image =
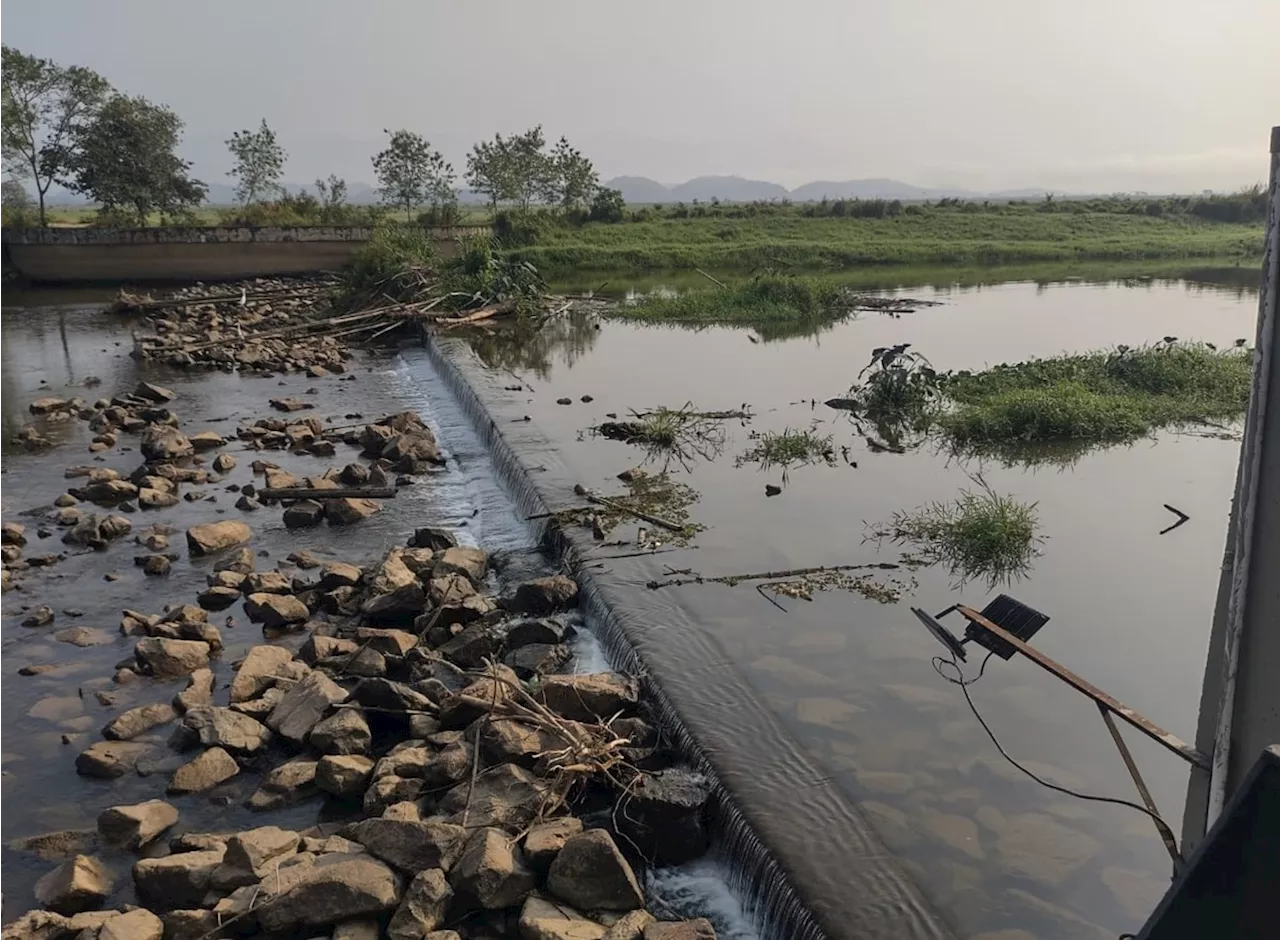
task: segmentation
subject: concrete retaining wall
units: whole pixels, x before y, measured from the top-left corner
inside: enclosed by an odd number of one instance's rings
[[[304,227],[174,227],[139,229],[84,228],[8,229],[3,230],[4,262],[22,277],[36,284],[129,283],[230,280],[258,276],[300,274],[339,269],[350,261],[359,247],[373,233],[370,226],[312,226]],[[489,231],[488,226],[462,226],[430,229],[442,255],[453,253],[459,236]]]

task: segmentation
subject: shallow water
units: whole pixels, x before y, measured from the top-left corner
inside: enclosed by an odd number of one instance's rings
[[[43,394],[96,398],[132,388],[142,377],[166,385],[180,395],[174,404],[188,432],[211,429],[231,438],[237,425],[268,414],[266,398],[294,394],[317,405],[309,414],[340,424],[405,408],[418,411],[434,429],[450,461],[446,470],[400,492],[381,512],[351,529],[286,532],[276,509],[247,514],[232,508],[236,497],[224,485],[251,481],[250,463],[256,456],[309,475],[354,459],[354,452],[326,459],[247,451],[235,440],[226,449],[240,464],[219,484],[200,488],[217,501],[183,502],[171,509],[132,514],[135,532],[160,522],[178,529],[171,548],[183,554],[168,578],[145,578],[131,561],[145,551],[125,537],[104,552],[73,555],[50,568],[25,572],[21,588],[4,595],[0,639],[5,680],[0,695],[3,766],[3,916],[6,921],[32,906],[33,882],[55,864],[12,849],[13,839],[58,829],[93,828],[97,814],[107,806],[163,796],[164,775],[102,781],[75,776],[74,759],[114,714],[135,705],[168,699],[186,683],[144,681],[122,688],[111,687],[113,664],[131,656],[133,641],[117,631],[122,608],[158,613],[166,604],[193,603],[211,564],[185,555],[180,530],[199,522],[241,517],[253,527],[262,570],[274,565],[292,551],[308,548],[323,556],[363,563],[404,540],[416,525],[439,524],[454,527],[461,539],[519,556],[513,570],[546,570],[529,528],[501,489],[485,446],[428,363],[421,347],[359,361],[355,383],[300,378],[260,379],[215,373],[178,373],[133,361],[128,321],[106,317],[90,303],[104,299],[93,293],[7,295],[3,319],[3,518],[27,524],[27,554],[61,551],[60,530],[43,540],[34,533],[53,499],[71,485],[62,472],[76,464],[111,466],[127,474],[139,461],[128,435],[97,464],[86,448],[91,435],[79,420],[51,428],[56,448],[30,455],[10,442],[14,432],[29,421],[28,402]],[[239,805],[257,787],[258,775],[246,772],[208,794],[171,798],[182,814],[176,831],[231,830],[267,824],[302,827],[316,822],[318,802],[258,815]],[[665,881],[697,910],[715,914],[732,936],[756,937],[755,931],[726,899],[726,870],[708,861],[687,878],[679,871],[664,873]],[[231,679],[233,662],[263,637],[237,607],[209,617],[222,628],[226,651],[213,663],[220,689]],[[601,648],[588,631],[574,640],[573,670],[588,672],[609,668]],[[20,626],[24,607],[47,602],[59,612],[53,625],[35,630]],[[58,641],[56,632],[76,625],[94,629],[100,644],[81,649]],[[119,889],[113,902],[130,900],[127,855],[107,855]],[[30,678],[16,676],[18,668],[32,663],[64,663],[56,673]],[[114,707],[102,708],[92,694],[103,689],[117,694]],[[170,729],[163,727],[139,739],[163,745]],[[83,387],[87,375],[102,378],[101,386]],[[112,583],[103,579],[108,571],[122,575]],[[282,641],[297,646],[302,636]]]
[[[498,421],[513,422],[523,438],[542,435],[571,481],[616,492],[616,473],[643,460],[643,452],[587,432],[608,414],[695,402],[700,410],[751,408],[750,424],[728,423],[724,455],[680,475],[701,494],[692,518],[709,527],[690,548],[647,559],[604,561],[611,578],[632,582],[638,605],[660,605],[666,620],[653,626],[653,641],[675,651],[709,645],[725,667],[741,675],[791,733],[788,743],[818,763],[867,814],[890,849],[901,856],[925,892],[962,935],[1021,928],[1043,938],[1099,937],[1137,929],[1167,885],[1171,864],[1150,820],[1132,809],[1083,801],[1043,788],[1003,761],[955,688],[938,678],[930,659],[942,651],[906,610],[913,603],[935,611],[960,600],[978,608],[1002,589],[1053,617],[1033,645],[1185,739],[1192,737],[1238,451],[1235,440],[1183,432],[1090,453],[1063,467],[949,460],[924,448],[901,455],[871,452],[846,419],[819,403],[844,392],[874,347],[909,342],[944,370],[1124,343],[1136,345],[1170,335],[1225,344],[1252,335],[1256,298],[1238,283],[1219,290],[1205,282],[1129,281],[1122,283],[1011,284],[909,292],[942,303],[896,319],[866,315],[815,336],[763,342],[745,330],[657,328],[617,322],[563,324],[528,348],[511,337],[477,337],[474,349],[503,370],[490,392]],[[783,614],[748,586],[692,585],[649,592],[643,585],[669,566],[710,576],[898,559],[898,549],[866,542],[867,524],[971,487],[977,471],[997,490],[1037,503],[1045,544],[1029,575],[1010,587],[963,584],[938,568],[919,571],[897,604],[882,604],[848,592],[817,593],[812,602],[782,598]],[[1093,704],[1021,658],[992,661],[971,695],[1005,748],[1034,771],[1067,788],[1134,800],[1132,785]],[[807,427],[813,422],[856,462],[767,471],[733,465],[754,431]],[[1177,832],[1187,780],[1186,766],[1143,737],[1126,734],[1158,805]],[[746,718],[723,728],[719,746],[744,752],[766,743]],[[777,792],[776,814],[822,812],[796,803],[804,795]],[[1164,502],[1190,515],[1189,523],[1160,536],[1173,519]],[[765,498],[765,483],[785,486],[778,498]],[[633,536],[637,527],[623,524],[609,538]]]

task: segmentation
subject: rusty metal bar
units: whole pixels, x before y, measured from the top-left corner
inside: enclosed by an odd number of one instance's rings
[[[1006,642],[1028,659],[1085,695],[1173,753],[1196,766],[1206,768],[1211,765],[1208,757],[1176,736],[1164,730],[1145,717],[1038,651],[971,608],[960,604],[956,609],[968,620]]]
[[[1152,815],[1152,820],[1174,864],[1175,872],[1184,861],[1179,850],[1173,832],[1160,816],[1157,807],[1109,709],[1101,703],[1096,703],[1100,713],[1144,803]]]

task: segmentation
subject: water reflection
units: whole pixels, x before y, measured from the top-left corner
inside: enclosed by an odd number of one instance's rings
[[[598,337],[599,319],[591,313],[579,311],[551,319],[540,326],[519,325],[460,333],[484,362],[494,369],[532,372],[539,379],[550,377],[554,361],[568,369],[593,347]]]

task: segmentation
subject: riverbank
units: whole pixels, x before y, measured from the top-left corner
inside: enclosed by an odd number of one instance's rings
[[[812,218],[796,213],[772,212],[749,218],[667,218],[611,224],[549,225],[536,228],[531,244],[511,249],[515,257],[533,262],[547,277],[575,271],[637,271],[699,267],[719,270],[788,267],[841,269],[859,266],[936,265],[981,266],[1054,262],[1149,260],[1221,257],[1254,259],[1261,256],[1263,237],[1262,223],[1224,223],[1186,216],[1153,216],[1111,211],[1044,212],[1037,203],[1008,206],[915,206],[897,216],[878,218]]]
[[[615,814],[582,768],[581,745],[620,757],[607,771],[622,781],[633,761],[645,764],[647,781],[664,779],[664,753],[645,722],[634,683],[620,676],[569,677],[566,709],[577,717],[546,719],[559,708],[549,692],[570,656],[590,670],[590,645],[573,610],[537,617],[526,609],[540,597],[535,587],[520,587],[553,576],[533,555],[485,535],[481,519],[436,504],[457,473],[451,454],[433,453],[434,434],[409,415],[363,424],[350,408],[380,397],[369,394],[369,370],[378,360],[343,359],[345,375],[313,376],[286,364],[274,378],[286,384],[255,400],[243,394],[247,377],[274,369],[269,365],[241,369],[240,382],[219,371],[171,374],[171,386],[139,385],[103,410],[68,401],[65,394],[42,395],[38,431],[23,440],[45,439],[31,454],[6,456],[6,522],[24,497],[42,504],[20,520],[26,529],[6,528],[7,576],[18,584],[6,597],[6,662],[22,662],[26,677],[5,684],[6,730],[13,734],[16,701],[28,699],[26,723],[49,729],[50,764],[32,776],[35,752],[6,735],[6,799],[14,799],[15,787],[42,785],[47,793],[86,791],[65,806],[80,824],[52,836],[31,829],[41,814],[6,817],[6,920],[19,911],[27,890],[66,911],[112,887],[101,903],[117,907],[137,895],[168,923],[185,923],[199,937],[217,926],[207,913],[174,914],[184,890],[184,911],[206,911],[204,887],[216,880],[243,929],[259,916],[270,927],[356,914],[352,907],[315,914],[316,885],[353,884],[353,896],[421,932],[431,915],[427,895],[465,936],[507,920],[483,909],[515,909],[509,926],[539,918],[548,931],[569,918],[565,895],[547,894],[554,880],[523,831],[539,816],[573,829],[542,798],[557,796],[571,777],[592,801],[585,825],[592,872],[612,872],[629,905],[644,867],[633,867],[634,850],[619,837],[600,868],[601,821]],[[466,831],[389,815],[393,826],[371,816],[381,809],[363,795],[376,786],[422,791],[407,802],[430,815],[463,814]],[[50,470],[64,462],[68,445],[94,446],[95,477],[67,481],[86,500],[52,499],[63,473],[43,472],[41,480],[22,475],[25,460]],[[394,502],[358,494],[293,504],[282,512],[264,490],[306,484],[396,491]],[[350,724],[363,741],[356,716],[370,728],[362,754],[292,726],[301,699],[320,722]],[[618,691],[606,722],[633,718],[630,737],[614,732],[605,740],[579,702],[582,683]],[[439,872],[448,876],[415,877],[424,864],[405,870],[398,837],[429,832],[441,850]],[[239,426],[234,439],[262,460],[249,467],[243,458],[233,466],[231,435],[192,432],[232,412]],[[529,750],[498,761],[498,740],[536,745],[536,752],[570,750],[540,766]],[[125,771],[109,781],[65,781],[69,762],[86,770],[108,767]],[[137,862],[131,849],[107,844],[123,827],[148,844]],[[685,778],[685,823],[701,818],[697,781]],[[240,605],[269,641],[255,643],[234,626]],[[428,530],[396,507],[436,507],[424,518],[447,524]],[[104,473],[117,454],[130,463],[145,458],[148,471]],[[553,579],[559,608],[572,607],[571,581]],[[525,899],[528,888],[559,899],[553,912]],[[212,536],[236,537],[220,554],[201,554]],[[341,449],[378,452],[339,469]],[[650,800],[641,785],[623,786],[627,803]],[[111,929],[152,929],[141,913]],[[41,528],[65,556],[46,561]],[[156,822],[172,813],[150,801],[161,798],[178,812],[172,829]],[[490,695],[466,695],[471,680],[491,682]],[[79,530],[88,546],[61,544],[57,536]],[[74,583],[97,569],[98,586],[77,592]],[[102,623],[114,610],[122,635],[114,640]],[[524,803],[496,782],[526,786]],[[173,745],[205,749],[171,753],[164,740],[174,727]],[[88,427],[107,412],[119,428]],[[361,780],[360,794],[326,791]],[[427,768],[460,777],[427,782]],[[43,627],[20,627],[18,619],[53,620]],[[132,459],[124,455],[146,440],[146,454]],[[377,547],[407,541],[415,545],[387,552]],[[106,740],[94,743],[93,727],[101,722]],[[102,831],[85,833],[82,812]],[[247,544],[239,520],[253,524]],[[419,636],[412,621],[429,614]],[[468,546],[482,540],[497,555]],[[289,405],[267,408],[265,395]],[[485,786],[502,792],[486,803]],[[447,791],[460,787],[455,810]],[[189,666],[195,679],[172,674]]]

